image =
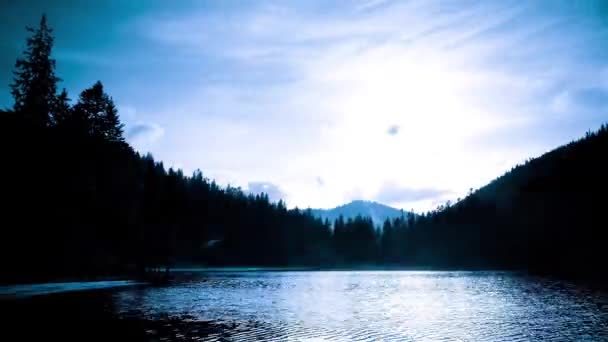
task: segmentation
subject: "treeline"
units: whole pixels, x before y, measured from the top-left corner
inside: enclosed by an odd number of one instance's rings
[[[608,256],[606,246],[608,242],[608,200],[608,125],[604,123],[598,131],[588,132],[584,138],[570,143],[520,165],[453,205],[447,205],[432,213],[422,216],[406,234],[405,257],[406,263],[427,266],[469,268],[504,268],[525,269],[535,272],[583,278],[606,279],[608,275],[605,266]]]
[[[579,279],[605,281],[608,277],[605,265],[608,260],[608,141],[608,124],[603,124],[597,131],[589,132],[584,137],[513,168],[508,172],[476,191],[471,190],[465,198],[439,206],[436,210],[419,215],[386,221],[379,237],[379,264],[434,269],[514,269]]]
[[[31,29],[24,55],[16,61],[12,89],[14,108],[0,112],[2,154],[5,166],[0,180],[5,202],[2,207],[3,233],[3,282],[68,277],[105,276],[137,272],[149,267],[185,264],[197,265],[318,266],[375,262],[378,251],[376,243],[378,233],[369,219],[359,218],[340,223],[334,232],[331,223],[315,217],[307,210],[288,210],[283,202],[271,203],[266,194],[249,194],[235,187],[221,187],[198,171],[186,177],[181,170],[168,169],[150,155],[139,155],[124,141],[124,128],[113,100],[105,91],[100,81],[80,93],[76,101],[71,101],[66,90],[58,91],[59,78],[55,75],[55,61],[51,56],[53,44],[52,31],[43,15],[39,28]]]

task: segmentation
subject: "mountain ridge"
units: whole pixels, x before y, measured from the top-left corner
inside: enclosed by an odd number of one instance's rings
[[[332,208],[324,209],[310,209],[311,213],[315,216],[322,218],[323,220],[328,219],[332,224],[341,214],[345,219],[354,218],[359,215],[366,217],[370,217],[376,226],[381,226],[387,218],[391,219],[407,215],[410,213],[402,209],[398,209],[375,201],[359,200],[355,200]]]

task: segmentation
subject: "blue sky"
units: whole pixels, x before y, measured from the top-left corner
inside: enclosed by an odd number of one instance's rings
[[[99,78],[117,103],[131,144],[143,153],[149,151],[167,165],[183,168],[187,173],[200,168],[206,176],[253,192],[264,191],[286,200],[289,206],[331,207],[355,199],[375,200],[407,209],[427,210],[487,183],[515,165],[580,136],[608,120],[608,7],[607,1],[430,1],[426,0],[296,1],[23,1],[3,5],[0,17],[0,106],[11,106],[8,86],[14,61],[24,46],[25,25],[35,25],[44,11],[56,33],[57,70],[72,98]]]

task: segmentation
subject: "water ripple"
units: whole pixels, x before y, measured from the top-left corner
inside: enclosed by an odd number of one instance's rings
[[[119,314],[138,312],[146,318],[161,315],[191,315],[196,319],[229,324],[235,327],[219,336],[208,336],[208,340],[252,341],[256,340],[279,341],[451,341],[607,340],[608,332],[608,299],[606,295],[556,281],[503,272],[215,272],[207,274],[203,273],[168,287],[159,287],[124,289],[114,294],[115,307]]]

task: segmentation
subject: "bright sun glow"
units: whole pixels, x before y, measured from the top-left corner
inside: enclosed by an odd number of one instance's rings
[[[222,185],[239,186],[249,192],[267,188],[273,200],[285,199],[289,207],[333,207],[355,199],[375,200],[392,206],[425,211],[466,194],[470,188],[478,188],[521,162],[575,138],[602,123],[608,75],[604,49],[599,48],[606,39],[604,17],[584,16],[587,6],[539,6],[537,2],[482,2],[460,6],[445,2],[413,1],[369,1],[358,7],[351,2],[249,2],[238,6],[200,2],[153,11],[132,18],[112,32],[112,49],[72,51],[60,46],[57,51],[58,65],[70,65],[76,75],[66,75],[66,80],[89,77],[77,74],[85,63],[104,79],[120,110],[129,142],[143,153],[150,151],[167,166],[182,167],[187,174],[198,168]],[[129,70],[129,78],[113,78],[119,70]],[[83,87],[67,90],[73,95]]]
[[[328,206],[351,198],[338,199],[326,196],[328,192],[340,193],[340,189],[353,189],[345,197],[373,198],[384,184],[430,188],[451,189],[442,200],[455,199],[477,184],[480,173],[489,176],[499,171],[493,167],[475,172],[461,165],[470,162],[467,151],[470,138],[497,128],[501,123],[499,118],[484,116],[475,105],[467,102],[468,97],[463,95],[472,88],[469,79],[472,75],[450,71],[436,55],[416,56],[410,51],[396,47],[381,47],[343,61],[338,55],[335,61],[324,61],[324,65],[314,65],[315,75],[312,81],[318,86],[328,90],[326,111],[327,117],[331,118],[330,124],[324,129],[320,148],[296,166],[321,165],[319,175],[333,188],[313,191],[305,183],[290,193],[291,199],[298,203],[324,203]],[[399,206],[415,205],[426,208],[437,206],[436,202],[424,202],[418,203],[393,203]],[[387,134],[390,127],[394,128],[393,134]]]

